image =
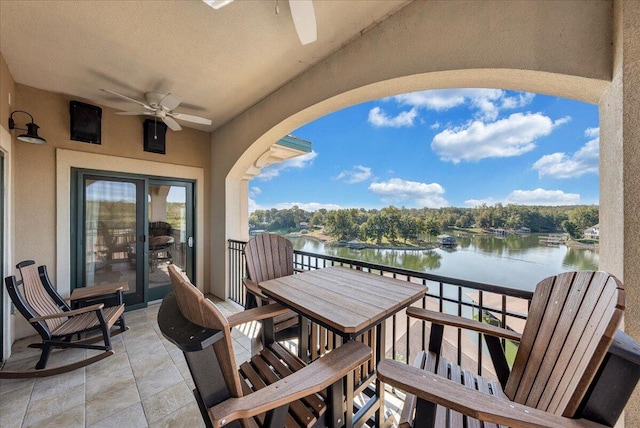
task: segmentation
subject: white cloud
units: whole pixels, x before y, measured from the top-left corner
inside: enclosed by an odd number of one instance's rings
[[[532,168],[538,172],[540,178],[547,176],[553,178],[563,179],[579,177],[586,174],[598,174],[599,170],[599,137],[588,142],[579,150],[572,155],[560,152],[543,156],[534,163]]]
[[[432,149],[440,156],[441,160],[457,163],[463,160],[470,161],[478,161],[485,158],[496,157],[510,157],[520,155],[534,149],[536,139],[550,134],[555,127],[567,122],[570,118],[563,118],[554,122],[548,117],[540,113],[513,113],[509,117],[490,123],[486,123],[476,120],[459,127],[446,129],[435,136],[431,144]]]
[[[400,112],[397,116],[393,117],[388,116],[380,107],[375,107],[370,110],[367,121],[376,127],[406,127],[413,126],[415,120],[417,116],[417,108],[410,109],[412,110]]]
[[[338,176],[334,177],[335,180],[341,180],[349,184],[353,184],[365,181],[371,178],[372,174],[371,169],[372,168],[359,165],[355,165],[352,170],[346,170],[341,172]]]
[[[524,205],[543,205],[547,206],[568,205],[575,205],[580,203],[580,195],[573,193],[566,193],[560,190],[547,190],[540,188],[533,190],[515,190],[506,198],[505,203],[508,203]]]
[[[390,98],[395,100],[401,104],[411,106],[415,108],[425,108],[430,110],[441,111],[448,110],[468,103],[470,107],[478,110],[478,118],[485,120],[495,120],[501,110],[520,108],[530,104],[536,94],[529,93],[517,93],[513,96],[508,96],[506,91],[498,89],[472,88],[461,88],[457,89],[448,89],[424,91],[398,95]]]
[[[323,208],[329,210],[336,210],[344,208],[336,204],[326,203],[312,202],[308,203],[294,202],[283,202],[283,203],[274,204],[273,208],[280,210],[285,209],[289,209],[295,206],[305,211],[311,212],[316,211]]]
[[[260,173],[256,178],[265,181],[267,181],[279,176],[282,171],[291,168],[296,168],[301,169],[312,165],[313,161],[318,154],[317,152],[312,151],[307,154],[286,160],[282,162],[270,165],[262,169]]]
[[[261,194],[262,194],[262,190],[259,187],[255,186],[251,186],[249,190],[249,197],[253,198]]]
[[[484,205],[491,206],[496,204],[497,202],[491,197],[487,197],[489,198],[479,199],[472,199],[466,200],[464,201],[464,205],[471,207],[476,207]]]
[[[589,138],[594,138],[599,137],[599,127],[590,127],[585,130],[585,136]]]
[[[437,208],[449,205],[448,203],[441,195],[445,193],[444,187],[437,183],[423,183],[403,180],[398,178],[393,178],[385,182],[372,183],[368,189],[373,193],[381,197],[384,202],[391,203],[402,203],[409,202],[421,207]]]
[[[248,209],[249,215],[259,209],[265,209],[258,204],[257,204],[255,200],[251,198],[248,198]]]
[[[436,122],[431,125],[430,124],[430,129],[436,130],[440,128],[441,126],[442,125],[438,122]]]

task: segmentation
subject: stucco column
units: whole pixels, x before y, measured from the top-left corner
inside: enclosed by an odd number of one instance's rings
[[[600,113],[600,268],[616,275],[623,281],[627,294],[627,309],[625,313],[625,331],[636,340],[640,340],[640,227],[638,221],[640,217],[640,29],[640,1],[618,1],[614,7],[614,66],[612,82],[599,103]],[[626,408],[625,426],[633,427],[640,426],[640,393],[637,387]]]

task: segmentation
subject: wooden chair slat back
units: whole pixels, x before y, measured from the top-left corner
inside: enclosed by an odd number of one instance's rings
[[[552,413],[573,417],[610,345],[621,320],[625,305],[624,291],[621,283],[613,276],[604,272],[568,272],[543,280],[538,284],[531,303],[529,314],[511,373],[505,388],[505,393],[511,400]]]
[[[247,264],[248,275],[251,280],[258,283],[272,279],[293,274],[293,246],[291,242],[282,236],[273,234],[265,233],[252,238],[245,246],[245,256]]]
[[[205,298],[204,294],[193,285],[185,274],[172,264],[167,267],[180,312],[192,323],[203,327],[222,331],[224,337],[213,345],[229,392],[234,397],[242,397],[242,391],[239,376],[237,372],[236,363],[231,332],[228,321],[222,313],[209,299]]]
[[[55,314],[63,312],[49,295],[46,291],[41,282],[39,274],[35,263],[20,263],[19,268],[22,279],[22,292],[25,299],[31,308],[40,316]],[[47,319],[44,321],[51,332],[66,321],[66,317],[61,318]]]

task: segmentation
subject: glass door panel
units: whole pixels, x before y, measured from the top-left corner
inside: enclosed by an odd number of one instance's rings
[[[130,291],[125,294],[125,303],[132,305],[144,303],[143,270],[139,267],[144,265],[144,257],[137,257],[144,254],[144,242],[143,213],[143,209],[138,202],[140,197],[144,192],[144,181],[90,176],[84,176],[83,189],[83,241],[82,283],[86,286],[117,282],[128,282]]]
[[[192,189],[192,183],[151,180],[148,187],[149,191],[147,196],[149,219],[149,227],[148,231],[149,241],[149,301],[160,299],[172,289],[168,273],[168,265],[172,263],[192,277],[193,264]]]

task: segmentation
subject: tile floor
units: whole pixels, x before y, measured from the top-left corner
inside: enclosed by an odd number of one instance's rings
[[[127,313],[126,318],[130,330],[113,338],[113,343],[116,354],[92,365],[65,374],[39,379],[14,380],[0,379],[0,428],[26,427],[115,427],[120,428],[151,427],[199,427],[204,426],[192,392],[193,384],[185,361],[181,351],[162,336],[156,321],[159,304],[154,304],[147,308]],[[33,368],[41,351],[25,347],[39,338],[34,337],[18,341],[14,344],[12,356],[5,365],[5,369],[16,369]],[[245,361],[250,356],[250,345],[249,326],[244,325],[243,330],[233,329],[234,347],[238,361]],[[52,367],[83,358],[83,354],[96,351],[72,350],[60,350],[52,353],[48,366]],[[217,301],[218,305],[226,315],[239,311],[241,307],[232,302]]]

